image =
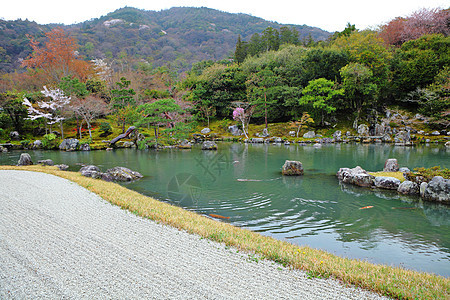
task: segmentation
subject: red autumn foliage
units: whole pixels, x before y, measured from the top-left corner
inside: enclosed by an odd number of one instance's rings
[[[91,64],[83,60],[78,58],[77,50],[78,46],[73,38],[61,28],[59,27],[47,33],[46,34],[47,40],[44,46],[40,46],[39,42],[35,40],[32,36],[28,36],[33,51],[31,56],[22,62],[22,66],[42,71],[50,82],[59,82],[64,77],[68,76],[77,77],[79,80],[84,82],[93,71]]]

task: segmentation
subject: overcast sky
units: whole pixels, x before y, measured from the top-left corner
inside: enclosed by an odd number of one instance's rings
[[[234,13],[244,13],[269,20],[284,24],[291,24],[315,26],[328,31],[342,31],[348,22],[355,24],[358,29],[373,28],[399,16],[406,16],[421,8],[449,8],[450,0],[381,0],[375,1],[353,0],[274,0],[270,1],[264,0],[129,0],[77,0],[73,1],[57,0],[1,0],[0,18],[7,20],[24,19],[33,20],[40,24],[55,23],[73,24],[102,16],[119,8],[126,6],[157,11],[174,7],[206,7]]]

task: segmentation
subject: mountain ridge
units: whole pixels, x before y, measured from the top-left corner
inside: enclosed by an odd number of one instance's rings
[[[124,7],[97,18],[70,25],[56,24],[40,24],[26,20],[20,20],[10,21],[0,20],[0,46],[6,51],[0,51],[0,71],[11,72],[20,67],[20,60],[26,58],[31,52],[26,34],[31,34],[40,41],[44,40],[44,33],[56,27],[61,27],[70,33],[78,41],[80,54],[87,59],[129,57],[144,60],[156,67],[171,63],[179,69],[187,70],[193,63],[204,60],[219,60],[228,58],[234,51],[238,35],[244,40],[249,40],[252,34],[260,33],[268,27],[279,29],[285,25],[298,30],[300,39],[310,37],[315,40],[324,40],[331,34],[319,28],[305,25],[280,24],[242,13],[230,13],[204,7],[174,7],[166,10],[156,11],[146,10],[129,7]]]

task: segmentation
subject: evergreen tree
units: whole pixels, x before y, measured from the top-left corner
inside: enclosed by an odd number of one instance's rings
[[[247,42],[241,40],[241,36],[239,34],[238,38],[237,45],[236,43],[235,58],[236,62],[239,64],[243,62],[247,55],[248,46]]]

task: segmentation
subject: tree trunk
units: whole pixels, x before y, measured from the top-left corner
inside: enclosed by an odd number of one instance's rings
[[[63,124],[62,120],[61,119],[60,124],[61,138],[64,139]]]
[[[265,128],[268,129],[268,125],[267,114],[267,106],[266,95],[266,91],[264,91],[265,109]]]
[[[155,126],[154,129],[155,134],[155,138],[156,150],[158,149],[158,128],[157,130],[158,126]]]
[[[243,132],[246,138],[248,139],[249,138],[246,131],[245,127],[245,123],[246,122],[242,121],[242,126]]]

